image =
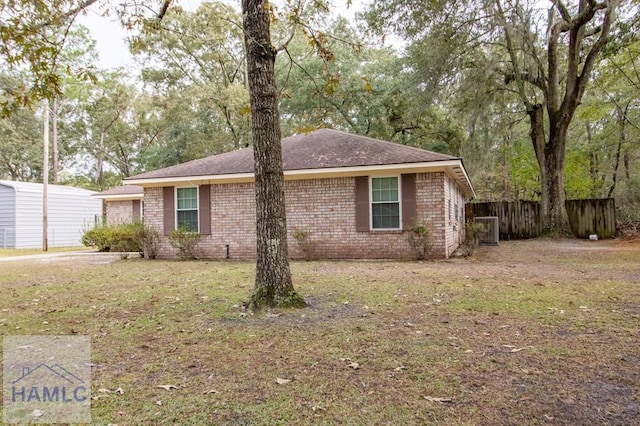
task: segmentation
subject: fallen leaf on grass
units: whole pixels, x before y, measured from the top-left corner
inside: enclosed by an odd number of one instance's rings
[[[347,367],[349,367],[355,370],[358,369],[359,369],[359,363],[355,362],[353,362],[347,365]]]
[[[91,396],[91,400],[99,400],[99,399],[108,397],[108,395],[104,394],[99,394],[101,395],[97,395]]]
[[[172,389],[179,389],[179,387],[174,385],[158,385],[157,388],[161,388],[168,391]]]
[[[162,406],[162,402],[163,401],[159,400],[157,402],[156,400],[156,405],[161,406]]]
[[[280,385],[286,384],[291,382],[291,379],[279,378],[280,377],[276,378],[276,383]]]
[[[450,403],[454,401],[450,398],[435,397],[427,396],[423,396],[423,398],[427,400],[432,402],[445,403]]]

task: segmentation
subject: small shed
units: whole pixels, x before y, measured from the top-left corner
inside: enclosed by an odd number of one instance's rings
[[[38,183],[17,182],[0,180],[0,248],[42,248],[43,210],[43,185]],[[68,186],[56,185],[48,185],[48,247],[65,247],[80,246],[83,231],[94,226],[97,217],[102,217],[102,201],[92,197],[93,191]]]

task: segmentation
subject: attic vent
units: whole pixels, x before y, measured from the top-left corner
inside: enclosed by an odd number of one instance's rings
[[[484,217],[475,217],[474,220],[477,223],[481,223],[486,225],[487,231],[480,234],[480,243],[483,244],[494,245],[498,245],[499,241],[499,228],[498,217],[492,216],[488,216]]]

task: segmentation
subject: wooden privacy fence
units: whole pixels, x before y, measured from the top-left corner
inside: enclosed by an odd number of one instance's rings
[[[589,238],[589,235],[596,234],[601,238],[612,238],[616,236],[616,226],[615,203],[613,198],[607,199],[568,200],[566,203],[567,211],[571,228],[575,236],[581,238]]]
[[[471,203],[466,205],[468,217],[497,216],[500,230],[500,239],[506,240],[535,238],[540,236],[542,231],[540,209],[540,203],[533,201],[522,201],[505,202]],[[615,203],[613,198],[607,199],[566,200],[566,205],[570,226],[575,236],[579,238],[588,238],[593,234],[597,234],[599,238],[610,238],[615,237],[616,230],[615,211]]]

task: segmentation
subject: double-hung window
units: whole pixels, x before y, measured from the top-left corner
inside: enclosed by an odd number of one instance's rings
[[[401,229],[400,216],[400,200],[399,177],[371,177],[371,229]]]
[[[199,232],[198,209],[198,187],[187,187],[185,188],[176,188],[176,228],[182,228],[189,232]]]

